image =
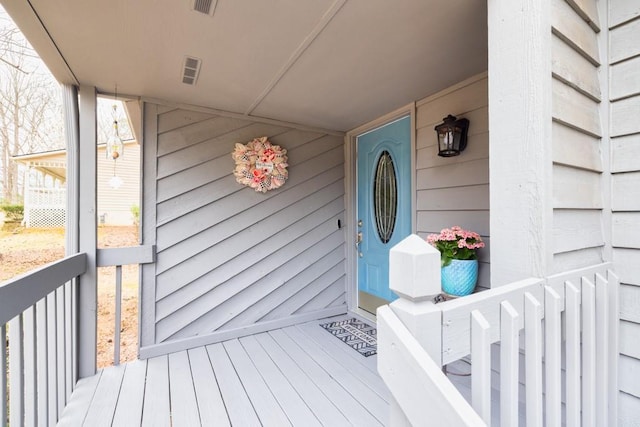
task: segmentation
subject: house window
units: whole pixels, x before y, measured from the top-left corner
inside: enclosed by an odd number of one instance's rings
[[[388,151],[384,150],[378,160],[375,171],[375,179],[373,189],[373,201],[376,226],[379,238],[384,243],[388,243],[392,236],[396,220],[397,212],[397,182],[393,159]]]

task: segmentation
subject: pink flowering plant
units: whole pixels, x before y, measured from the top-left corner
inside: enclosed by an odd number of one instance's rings
[[[479,234],[474,232],[465,230],[458,226],[442,229],[439,234],[431,234],[427,236],[427,242],[439,250],[441,254],[441,266],[444,267],[450,264],[452,259],[463,260],[472,260],[477,259],[476,250],[485,246]]]

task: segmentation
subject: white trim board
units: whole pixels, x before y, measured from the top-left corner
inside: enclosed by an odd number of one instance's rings
[[[193,348],[226,341],[233,339],[291,326],[309,321],[317,320],[329,317],[346,314],[348,311],[346,306],[342,305],[340,306],[292,316],[277,320],[257,323],[246,327],[242,327],[235,329],[220,331],[204,335],[200,335],[172,341],[140,347],[139,352],[139,358],[144,359],[172,353]]]
[[[365,317],[364,312],[358,309],[357,292],[357,252],[351,243],[355,242],[357,215],[356,163],[357,157],[356,138],[361,135],[408,115],[411,117],[411,202],[411,232],[414,233],[416,229],[416,127],[416,107],[414,101],[381,117],[347,132],[345,136],[345,193],[346,249],[346,278],[347,288],[346,299],[349,310],[357,312]]]

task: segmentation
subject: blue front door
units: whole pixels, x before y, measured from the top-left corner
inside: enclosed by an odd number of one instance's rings
[[[396,244],[411,233],[411,118],[407,116],[393,122],[361,135],[357,137],[357,188],[358,276],[359,306],[371,312],[376,307],[366,308],[362,303],[365,299],[372,299],[381,303],[398,298],[389,288],[389,250]]]

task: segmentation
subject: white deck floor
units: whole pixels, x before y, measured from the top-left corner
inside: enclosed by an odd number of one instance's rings
[[[322,329],[319,324],[342,319],[335,317],[259,334],[208,346],[104,369],[96,375],[80,381],[59,423],[64,426],[222,426],[344,426],[349,425],[376,426],[387,424],[389,407],[389,392],[376,371],[377,356],[365,357]]]

